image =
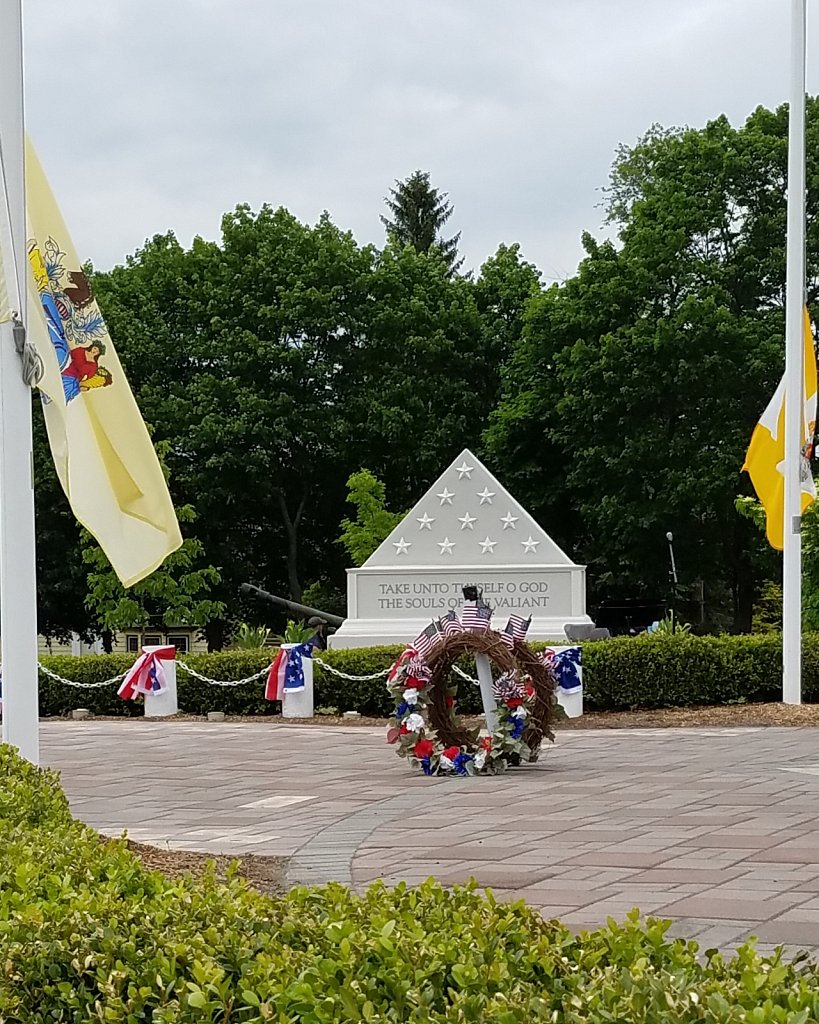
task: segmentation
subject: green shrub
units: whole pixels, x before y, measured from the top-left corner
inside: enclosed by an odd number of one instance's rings
[[[699,637],[682,634],[662,637],[619,638],[583,645],[584,702],[589,710],[615,710],[732,703],[740,699],[755,702],[781,700],[781,638],[774,635],[714,636]],[[819,645],[814,635],[805,644],[805,697],[819,695],[817,664]]]
[[[71,817],[54,774],[30,768],[7,748],[0,748],[0,793],[11,794],[0,806],[0,1020],[39,1024],[90,1021],[175,1023],[204,1022],[318,1024],[371,1022],[528,1024],[533,1021],[643,1022],[803,1022],[819,1018],[819,978],[813,966],[760,957],[747,945],[729,959],[712,952],[700,959],[696,943],[667,939],[667,922],[640,922],[637,915],[580,937],[521,903],[502,904],[468,886],[446,891],[431,880],[418,888],[373,886],[361,897],[340,885],[294,890],[280,900],[267,899],[236,879],[219,885],[212,874],[197,882],[189,878],[170,880],[144,869],[121,842],[105,842]]]
[[[781,700],[781,635],[769,633],[738,636],[725,635],[700,637],[683,634],[660,637],[617,638],[583,645],[584,700],[587,710],[614,710]],[[279,703],[264,700],[264,679],[234,687],[217,687],[203,683],[177,667],[179,707],[192,715],[218,711],[236,715],[272,715],[280,713]],[[340,679],[315,664],[315,706],[354,710],[364,715],[389,715],[392,705],[383,677],[366,681]],[[86,707],[97,715],[142,715],[142,704],[117,699],[115,685],[93,691],[68,687],[40,675],[40,706],[42,715],[63,715],[78,707]],[[183,656],[184,662],[208,677],[223,680],[236,680],[248,677],[267,667],[276,653],[268,648]],[[133,655],[82,656],[43,657],[43,664],[66,678],[87,682],[108,679],[133,664]],[[365,676],[388,668],[403,648],[395,645],[320,652],[319,658],[347,674]],[[819,634],[805,634],[803,645],[803,696],[806,701],[819,701]],[[459,680],[458,707],[468,713],[481,711],[478,687]],[[474,662],[468,658],[461,666],[474,676]]]

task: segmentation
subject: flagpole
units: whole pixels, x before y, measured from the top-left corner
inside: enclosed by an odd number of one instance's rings
[[[0,323],[0,657],[2,661],[3,741],[17,747],[25,758],[36,764],[39,758],[36,579],[32,439],[32,401],[30,388],[24,383],[12,322]],[[0,0],[0,182],[5,186],[0,193],[0,203],[8,206],[12,252],[2,252],[11,304],[24,324],[26,320],[26,233],[22,29],[22,0]]]
[[[805,99],[806,53],[806,0],[791,0],[791,70],[789,108],[787,218],[786,316],[785,479],[783,557],[783,703],[801,704],[801,474],[804,394],[803,313],[805,297]]]

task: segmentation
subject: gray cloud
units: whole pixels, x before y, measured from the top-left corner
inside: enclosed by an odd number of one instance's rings
[[[632,142],[654,122],[699,125],[723,112],[739,122],[758,104],[774,106],[786,99],[788,23],[782,0],[583,0],[417,0],[410,4],[387,0],[74,0],[68,5],[26,0],[27,122],[82,255],[107,268],[156,233],[172,229],[186,245],[195,234],[218,238],[220,216],[240,202],[281,204],[311,223],[324,210],[363,242],[384,240],[379,218],[388,186],[418,168],[427,169],[456,205],[451,230],[460,230],[468,265],[477,266],[503,242],[518,241],[548,279],[572,274],[580,254],[580,232],[601,229],[600,195],[618,142]]]

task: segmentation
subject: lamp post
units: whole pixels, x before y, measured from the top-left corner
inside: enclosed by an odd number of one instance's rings
[[[670,576],[672,584],[672,606],[670,611],[671,621],[671,629],[672,635],[675,631],[675,611],[674,606],[676,600],[678,580],[673,545],[673,532],[667,531],[666,536],[669,548],[670,562]]]

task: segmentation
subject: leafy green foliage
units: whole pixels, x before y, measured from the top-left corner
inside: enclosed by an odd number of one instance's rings
[[[736,129],[723,116],[698,129],[652,132],[634,147],[620,149],[608,195],[610,220],[619,231],[620,245],[584,236],[585,257],[576,276],[530,300],[524,330],[504,370],[503,397],[486,438],[491,454],[508,460],[511,489],[589,569],[596,593],[668,593],[665,532],[672,528],[683,585],[704,580],[707,605],[728,603],[734,628],[749,629],[758,572],[758,539],[749,524],[735,516],[734,495],[750,485],[739,473],[751,434],[782,373],[785,200],[783,186],[787,152],[787,112],[759,110]],[[809,170],[809,293],[813,298],[819,252],[819,192],[815,170]],[[809,137],[819,140],[819,103],[808,102]]]
[[[389,1021],[423,1024],[494,1022],[516,1024],[574,1018],[601,1023],[611,1021],[724,1022],[730,1024],[807,1021],[819,1016],[819,989],[816,967],[758,955],[748,944],[727,958],[711,950],[702,958],[695,942],[667,938],[668,922],[640,921],[637,913],[580,936],[521,902],[503,903],[472,885],[447,890],[431,880],[416,888],[373,885],[360,897],[337,883],[318,889],[297,888],[278,901],[263,897],[234,877],[222,885],[213,878],[169,880],[142,867],[121,841],[102,841],[91,829],[72,819],[55,773],[38,771],[5,747],[0,750],[0,953],[4,982],[0,987],[0,1018],[32,1024],[71,1020],[152,1021],[159,1024],[296,1022],[330,1024]]]
[[[315,627],[309,626],[302,620],[292,620],[287,620],[287,624],[283,634],[275,638],[277,643],[282,643],[286,644],[293,643],[300,644],[305,642],[315,635],[316,631]]]
[[[658,708],[679,706],[727,704],[743,698],[750,702],[781,700],[781,636],[695,636],[677,634],[658,640],[650,636],[616,638],[583,645],[584,704],[589,710],[625,710],[631,708]],[[805,700],[819,700],[819,636],[805,636],[803,674]]]
[[[361,566],[400,522],[406,513],[389,512],[385,507],[386,494],[384,485],[366,468],[350,476],[347,482],[348,491],[347,500],[357,511],[354,519],[344,518],[341,523],[342,531],[340,539],[354,565]]]
[[[146,578],[129,588],[123,587],[103,552],[87,531],[83,531],[84,541],[83,558],[88,570],[86,604],[102,627],[114,631],[136,626],[142,627],[159,620],[167,626],[202,625],[222,615],[225,604],[210,597],[212,589],[221,579],[216,567],[202,564],[204,549],[200,541],[191,537],[186,538],[180,548],[166,557],[161,566]],[[195,515],[190,505],[175,509],[181,523],[194,521]]]
[[[403,181],[396,180],[395,185],[384,200],[392,215],[392,219],[381,216],[389,240],[400,247],[411,246],[419,253],[426,253],[435,248],[440,254],[450,274],[456,273],[463,263],[463,258],[457,260],[457,248],[461,232],[448,240],[440,236],[440,231],[453,213],[452,205],[447,200],[447,194],[431,186],[429,173],[418,170]]]
[[[232,638],[231,645],[232,648],[241,650],[265,648],[271,635],[271,631],[264,627],[255,627],[243,622],[239,626]]]
[[[680,621],[676,615],[667,615],[658,622],[656,627],[650,635],[653,637],[658,637],[663,638],[680,634],[688,634],[691,630],[691,624],[689,623]]]
[[[814,630],[819,628],[819,503],[815,502],[801,515],[802,556],[802,616],[804,628]],[[771,629],[781,629],[782,609],[782,599],[781,586],[769,580],[764,587],[755,608],[755,620],[761,615],[760,628]],[[750,497],[738,497],[734,503],[739,514],[753,523],[764,539],[766,522],[764,509],[757,499]]]
[[[782,632],[783,600],[782,588],[779,584],[768,582],[763,587],[760,594],[755,603],[753,617],[753,633],[759,633]]]

